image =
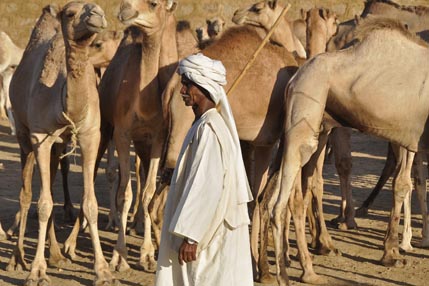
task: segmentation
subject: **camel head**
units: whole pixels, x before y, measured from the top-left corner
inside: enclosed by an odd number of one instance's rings
[[[60,12],[58,16],[61,22],[62,30],[65,39],[85,45],[89,45],[93,40],[97,34],[107,27],[107,24],[104,12],[98,5],[91,3],[87,3],[80,1],[74,1],[66,4]]]
[[[236,24],[241,25],[245,24],[263,28],[268,30],[272,27],[276,20],[280,15],[283,8],[278,5],[276,0],[272,1],[262,1],[241,9],[236,10],[233,16],[232,21]]]
[[[120,6],[120,11],[118,15],[119,20],[124,24],[128,26],[132,25],[139,27],[143,31],[148,34],[156,33],[158,31],[162,30],[165,24],[165,19],[167,18],[167,14],[174,12],[177,3],[172,0],[123,0]]]
[[[94,40],[89,47],[89,57],[90,61],[94,66],[96,68],[100,68],[107,67],[114,55],[123,37],[124,33],[121,31],[107,31],[105,30],[98,34]]]
[[[306,16],[307,32],[307,51],[309,55],[313,56],[326,50],[326,45],[331,38],[337,33],[338,27],[338,20],[336,14],[327,9],[321,8],[313,8],[308,11]]]
[[[212,38],[217,37],[224,30],[225,26],[225,22],[223,18],[218,16],[219,17],[215,17],[206,20],[207,28],[207,32],[209,37]]]

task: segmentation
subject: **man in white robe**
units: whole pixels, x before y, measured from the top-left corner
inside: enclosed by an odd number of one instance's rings
[[[182,77],[182,86],[181,93],[186,105],[192,106],[196,118],[184,141],[172,179],[165,209],[155,286],[253,286],[253,281],[248,226],[250,222],[248,217],[247,204],[252,199],[240,150],[239,140],[231,110],[222,86],[226,84],[225,69],[221,62],[213,60],[201,54],[196,54],[183,59],[179,64],[178,72]]]

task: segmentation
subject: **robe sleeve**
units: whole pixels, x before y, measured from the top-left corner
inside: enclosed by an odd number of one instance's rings
[[[223,165],[222,160],[221,146],[215,133],[209,125],[204,124],[197,134],[196,143],[198,144],[195,149],[193,159],[188,175],[185,179],[184,189],[181,197],[168,230],[173,234],[180,237],[187,237],[200,242],[214,221],[220,221],[215,216],[224,188],[224,178],[226,170]]]

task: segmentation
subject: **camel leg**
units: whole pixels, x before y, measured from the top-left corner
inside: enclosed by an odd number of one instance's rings
[[[159,250],[160,243],[162,226],[164,213],[164,209],[167,197],[169,190],[169,185],[165,184],[161,184],[156,191],[154,196],[149,206],[150,217],[153,227],[153,231],[157,247]]]
[[[68,261],[62,254],[56,238],[55,230],[54,217],[53,211],[49,220],[48,229],[50,252],[50,254],[48,262],[49,266],[60,267],[64,266]],[[63,152],[62,151],[66,149],[65,145],[54,144],[51,151],[50,170],[50,174],[51,192],[52,194],[52,188],[58,168],[60,161],[60,156]],[[71,204],[70,198],[68,194],[69,203]]]
[[[114,131],[114,139],[118,154],[120,175],[119,184],[116,195],[117,210],[120,216],[119,223],[118,239],[117,240],[110,263],[111,268],[117,271],[124,271],[130,268],[130,267],[127,261],[126,232],[128,214],[132,201],[133,193],[132,195],[130,172],[130,147],[131,141],[129,137],[122,133],[125,131],[118,127]]]
[[[142,204],[144,193],[144,189],[146,178],[145,170],[148,170],[149,166],[149,159],[145,159],[143,163],[138,155],[135,158],[136,182],[136,190],[137,188],[135,202],[133,208],[133,212],[130,219],[131,223],[130,230],[130,234],[142,234],[143,236],[144,231],[143,220],[144,214]],[[139,151],[141,151],[140,155],[143,158],[150,158],[150,147],[149,145]]]
[[[11,135],[16,135],[16,131],[15,122],[11,105],[9,94],[9,89],[11,80],[13,75],[13,71],[11,70],[6,71],[8,72],[3,72],[3,88],[5,100],[5,106],[11,130]]]
[[[369,208],[373,203],[378,194],[386,183],[390,176],[394,173],[396,165],[396,159],[392,149],[390,142],[388,145],[388,151],[386,161],[380,177],[376,185],[368,197],[356,211],[356,217],[362,217],[367,215]]]
[[[22,186],[20,192],[19,201],[20,205],[20,209],[15,218],[19,219],[19,223],[16,223],[19,228],[18,241],[7,267],[7,271],[18,270],[24,269],[28,270],[29,268],[27,264],[24,259],[24,239],[26,226],[27,222],[28,214],[32,199],[32,185],[31,187],[35,158],[33,150],[28,153],[21,148],[22,181]]]
[[[64,253],[69,256],[72,260],[76,260],[76,255],[75,251],[76,249],[77,239],[79,232],[80,227],[84,219],[83,209],[82,208],[82,203],[81,206],[78,217],[76,220],[72,230],[69,236],[65,242],[64,245]],[[82,195],[82,199],[81,202],[83,200],[83,196]]]
[[[397,159],[397,170],[393,183],[394,200],[389,223],[384,242],[384,253],[381,262],[383,265],[388,267],[395,266],[404,266],[406,262],[399,253],[398,232],[400,218],[402,205],[406,196],[412,189],[411,174],[411,170],[414,157],[415,154],[397,146],[400,149],[395,151]]]
[[[3,229],[0,221],[0,241],[3,241],[8,239],[8,237],[6,233]]]
[[[403,218],[404,223],[403,228],[402,241],[399,247],[403,250],[408,252],[413,250],[413,248],[411,244],[412,235],[411,218],[411,196],[412,190],[408,191],[410,192],[407,192],[404,198],[404,220]]]
[[[155,249],[152,240],[152,224],[149,212],[149,205],[153,197],[156,190],[156,182],[159,165],[162,152],[163,143],[165,137],[162,131],[151,144],[150,163],[149,165],[146,183],[143,192],[143,198],[142,203],[144,223],[144,239],[140,251],[140,258],[137,266],[140,267],[146,271],[152,272],[156,272]],[[139,152],[138,146],[145,146],[135,143],[136,149]]]
[[[71,203],[70,192],[68,186],[68,176],[70,168],[70,164],[69,159],[68,157],[65,157],[60,160],[60,168],[62,176],[62,182],[64,197],[64,203],[63,207],[64,211],[64,221],[69,222],[73,222],[76,218],[74,212],[74,208],[72,202]]]
[[[255,265],[258,264],[259,257],[258,246],[261,220],[260,219],[262,212],[260,202],[262,198],[263,186],[265,186],[267,179],[268,167],[270,163],[271,159],[272,150],[272,146],[251,146],[251,149],[253,149],[253,154],[252,158],[254,159],[251,165],[252,169],[253,170],[249,173],[253,176],[251,188],[254,194],[254,200],[255,204],[252,217],[251,240],[251,248],[254,258]],[[264,251],[261,247],[260,251]]]
[[[326,226],[323,209],[323,166],[325,159],[326,144],[328,139],[328,133],[321,133],[319,136],[318,148],[309,161],[303,168],[303,181],[302,188],[305,190],[304,205],[307,215],[309,221],[310,233],[312,237],[311,247],[315,249],[317,254],[326,255],[338,255],[340,253],[334,246]]]
[[[113,140],[110,140],[108,144],[107,151],[107,162],[106,175],[107,179],[110,198],[110,207],[108,217],[108,222],[105,228],[107,231],[108,229],[115,230],[119,225],[119,219],[116,207],[116,190],[118,187],[118,181],[117,183],[118,177],[117,172],[118,166],[118,162],[115,156],[115,145]]]
[[[423,164],[423,154],[419,152],[416,155],[414,161],[415,166],[414,179],[415,187],[417,196],[419,203],[420,209],[422,216],[422,239],[420,243],[419,241],[418,247],[429,247],[429,222],[427,206],[427,193],[426,188],[427,170],[422,170],[424,169]]]
[[[338,225],[338,228],[344,230],[357,228],[357,224],[355,220],[355,211],[353,201],[351,185],[351,172],[352,166],[351,147],[350,143],[351,139],[351,128],[339,127],[333,129],[330,136],[331,136],[332,147],[334,152],[336,169],[340,179],[340,188],[342,197],[340,211],[340,215],[336,218],[332,220],[333,223]]]
[[[51,174],[50,170],[51,148],[53,142],[49,142],[44,134],[31,134],[38,167],[41,179],[41,188],[38,203],[38,216],[39,226],[37,247],[35,257],[32,263],[30,273],[26,279],[25,285],[50,285],[50,280],[46,273],[47,265],[44,254],[48,224],[53,210],[53,203],[51,191]]]
[[[95,286],[110,285],[117,283],[117,281],[110,272],[108,264],[104,257],[101,246],[98,230],[98,205],[95,194],[94,187],[94,180],[95,166],[97,158],[97,150],[99,146],[100,140],[99,136],[95,138],[94,134],[98,131],[90,131],[91,136],[87,136],[83,135],[79,136],[79,142],[82,154],[82,165],[84,186],[82,202],[82,207],[83,213],[87,221],[88,221],[94,255],[94,266],[96,277],[94,283]]]

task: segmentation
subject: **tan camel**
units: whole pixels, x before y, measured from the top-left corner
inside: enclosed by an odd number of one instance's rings
[[[290,21],[290,26],[291,24],[292,31],[296,36],[305,48],[306,46],[306,12],[304,9],[300,9],[300,18]]]
[[[365,3],[364,9],[361,15],[363,18],[369,15],[377,15],[390,18],[399,20],[407,25],[408,29],[413,32],[416,33],[422,32],[429,29],[429,7],[423,6],[410,6],[400,5],[392,1],[388,0],[367,0]]]
[[[246,168],[255,199],[255,208],[252,225],[252,233],[256,232],[256,239],[252,238],[252,251],[256,261],[267,256],[258,256],[259,204],[260,186],[265,185],[266,175],[272,151],[280,135],[282,127],[280,118],[283,118],[283,91],[289,79],[297,69],[297,64],[292,54],[281,47],[269,44],[260,53],[252,67],[244,77],[233,93],[229,95],[229,99],[236,123],[239,136],[242,141],[242,149]],[[235,27],[225,31],[219,39],[202,51],[207,56],[222,61],[226,68],[228,84],[225,89],[228,90],[234,80],[239,74],[262,40],[258,31],[252,27],[242,26],[244,27]],[[164,94],[163,104],[166,118],[171,123],[165,163],[165,168],[174,168],[180,148],[186,133],[194,119],[192,110],[185,107],[180,95],[180,78],[176,73],[169,83]],[[267,261],[259,261],[261,274],[256,278],[262,281],[269,281],[270,276]]]
[[[428,90],[422,87],[426,80],[427,68],[421,65],[421,60],[429,55],[427,46],[415,38],[397,21],[386,19],[369,19],[360,25],[361,42],[349,49],[317,56],[302,67],[290,83],[287,90],[287,107],[285,125],[285,145],[281,170],[280,191],[274,211],[273,224],[278,280],[280,285],[289,285],[282,255],[283,236],[282,228],[287,203],[297,208],[292,211],[297,228],[297,242],[299,249],[299,255],[306,257],[304,267],[311,267],[312,263],[306,246],[303,215],[304,214],[301,183],[306,181],[315,166],[308,163],[318,161],[313,154],[323,146],[322,142],[331,128],[343,124],[358,129],[363,132],[381,137],[403,147],[408,151],[397,154],[397,171],[394,181],[394,202],[384,244],[384,254],[381,260],[382,264],[388,266],[404,265],[404,260],[399,253],[398,240],[398,226],[403,199],[412,188],[410,173],[415,151],[428,149],[427,141],[423,141],[428,113],[425,107],[429,99]],[[323,278],[315,274],[307,277],[304,272],[303,280],[312,283],[325,282]],[[379,108],[380,104],[384,105],[382,113]]]
[[[41,189],[38,204],[39,230],[37,251],[25,284],[50,285],[50,280],[46,273],[47,266],[44,256],[47,229],[54,233],[51,215],[53,206],[51,191],[52,183],[58,164],[61,151],[70,139],[74,145],[79,143],[82,152],[84,185],[83,202],[84,214],[89,223],[95,261],[94,266],[96,277],[94,285],[111,285],[116,282],[109,269],[102,251],[97,226],[98,208],[93,183],[95,162],[99,140],[99,98],[96,88],[96,78],[94,70],[88,58],[88,47],[98,32],[107,26],[103,11],[99,6],[78,1],[74,1],[66,4],[57,16],[60,20],[62,33],[57,33],[51,40],[44,38],[48,33],[42,32],[47,23],[46,16],[40,19],[27,46],[23,59],[17,69],[11,84],[11,99],[17,125],[17,138],[20,144],[23,169],[23,186],[20,197],[21,215],[19,241],[23,240],[27,214],[31,199],[31,180],[34,162],[36,159],[41,178]],[[15,254],[10,261],[21,263],[24,261],[17,261]],[[50,243],[57,243],[53,239],[50,233]]]
[[[283,7],[277,3],[277,0],[266,0],[264,1],[258,2],[250,6],[236,10],[232,19],[233,23],[240,25],[245,24],[263,28],[267,31],[269,31],[283,10]],[[292,31],[291,25],[285,17],[275,30],[270,39],[273,42],[283,46],[290,52],[295,53],[302,58],[307,58],[304,46],[302,44],[297,37]]]
[[[177,46],[179,59],[184,57],[190,54],[195,53],[199,51],[198,46],[198,42],[193,33],[190,27],[190,25],[188,21],[186,21],[182,20],[177,22],[176,36]]]
[[[120,41],[120,38],[123,33],[114,31],[103,31],[96,36],[96,37],[89,47],[89,60],[93,65],[98,76],[97,81],[99,77],[112,58],[117,47]],[[69,159],[67,156],[60,159],[60,167],[62,178],[62,182],[64,197],[64,203],[63,207],[64,211],[64,221],[70,222],[75,220],[74,208],[70,196],[68,181],[68,175],[70,167]],[[8,236],[12,236],[18,227],[20,219],[20,212],[18,212],[15,217],[14,223],[7,231]],[[52,21],[56,21],[55,25],[60,26],[59,22],[56,18]],[[109,218],[114,216],[109,212]],[[68,151],[67,150],[63,150],[64,154]],[[109,178],[110,173],[107,173],[107,177]],[[42,32],[46,33],[46,29]]]
[[[9,97],[9,87],[11,78],[13,74],[15,68],[19,63],[22,57],[24,50],[16,45],[4,31],[0,31],[0,74],[2,81],[2,88],[0,91],[0,118],[6,118],[6,114],[9,121],[12,135],[15,135],[15,125],[13,117],[13,113],[11,107]]]

